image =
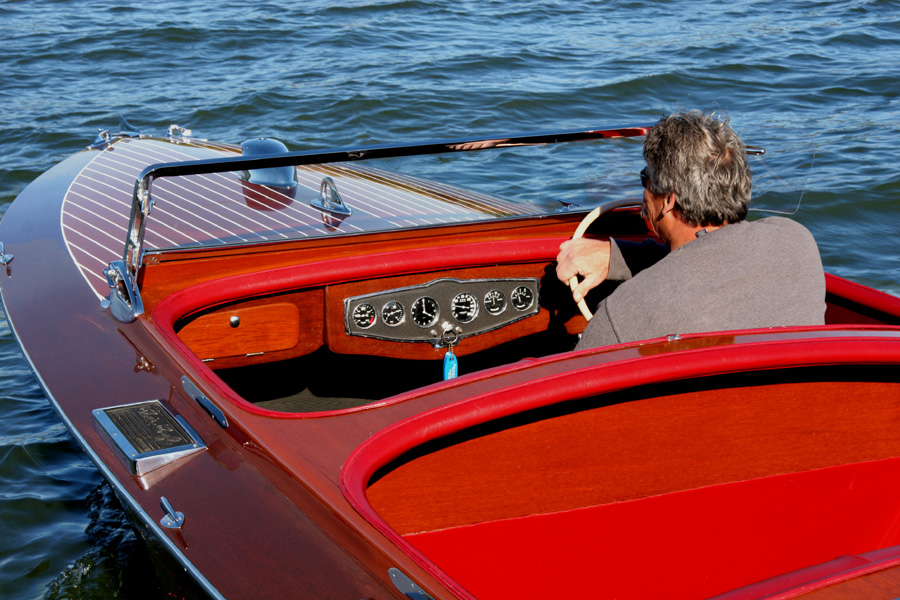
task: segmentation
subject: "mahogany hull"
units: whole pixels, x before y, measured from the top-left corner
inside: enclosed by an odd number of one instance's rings
[[[562,351],[585,324],[551,272],[557,248],[576,226],[581,214],[528,215],[367,231],[219,248],[158,249],[147,254],[139,281],[146,311],[132,322],[120,322],[101,306],[103,261],[119,258],[113,251],[91,249],[89,230],[124,239],[127,218],[93,220],[64,208],[96,156],[83,152],[47,173],[23,192],[0,223],[0,240],[14,257],[0,276],[0,291],[11,324],[52,405],[149,536],[171,553],[208,594],[216,597],[403,598],[407,579],[432,598],[522,598],[574,594],[608,580],[610,596],[655,597],[676,585],[688,599],[729,592],[733,598],[765,598],[798,591],[779,576],[796,571],[812,590],[854,573],[875,573],[888,589],[900,590],[893,568],[900,558],[896,513],[883,499],[892,495],[900,450],[891,438],[900,416],[900,299],[829,276],[828,326],[698,334],[576,353]],[[440,382],[441,347],[347,335],[345,299],[384,290],[419,286],[438,279],[477,280],[533,277],[541,286],[537,315],[464,339],[454,351],[480,370]],[[97,420],[94,411],[153,400],[186,422],[202,441],[202,450],[139,475]],[[315,390],[324,409],[275,409],[271,400],[236,391],[236,371],[260,388],[279,365],[283,376],[339,389],[355,377],[369,377],[385,395],[329,408],[332,394]],[[634,208],[601,217],[591,234],[646,237]],[[179,528],[165,528],[162,498],[185,517]],[[773,553],[761,538],[777,530],[782,550],[794,543],[805,551]],[[766,498],[789,498],[749,518]],[[846,528],[820,526],[841,517]],[[249,330],[227,325],[235,315]],[[391,387],[388,380],[409,378],[408,384]],[[835,563],[843,553],[861,558]]]

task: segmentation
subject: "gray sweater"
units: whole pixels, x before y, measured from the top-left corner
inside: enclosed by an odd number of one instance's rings
[[[624,281],[614,292],[599,304],[578,345],[578,349],[628,342],[675,334],[784,326],[819,325],[824,323],[825,301],[825,282],[823,268],[816,244],[810,232],[800,224],[782,217],[772,217],[752,222],[745,221],[720,228],[689,242],[633,276],[631,267],[617,245],[613,242],[609,278]]]

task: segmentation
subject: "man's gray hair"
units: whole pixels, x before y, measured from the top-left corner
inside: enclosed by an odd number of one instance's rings
[[[643,152],[652,191],[661,195],[676,194],[677,204],[681,217],[691,225],[712,226],[743,221],[746,217],[752,189],[751,173],[747,163],[745,146],[729,125],[728,120],[698,111],[691,111],[665,117],[655,124],[645,138]]]

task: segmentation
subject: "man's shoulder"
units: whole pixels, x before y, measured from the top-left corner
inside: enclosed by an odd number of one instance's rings
[[[765,228],[774,231],[794,232],[801,234],[811,235],[808,229],[800,223],[790,218],[779,216],[772,216],[752,221],[745,221],[749,226],[757,228]]]
[[[784,217],[772,216],[754,221],[747,221],[752,232],[759,238],[762,243],[772,243],[780,246],[799,247],[817,248],[813,235],[805,226],[794,220]]]

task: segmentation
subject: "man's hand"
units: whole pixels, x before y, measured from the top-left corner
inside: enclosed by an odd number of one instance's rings
[[[600,240],[581,238],[567,241],[562,244],[557,259],[556,273],[558,278],[567,285],[572,277],[582,276],[583,280],[573,289],[573,299],[577,302],[581,301],[589,291],[604,281],[609,273],[610,255],[610,242],[606,240]]]

